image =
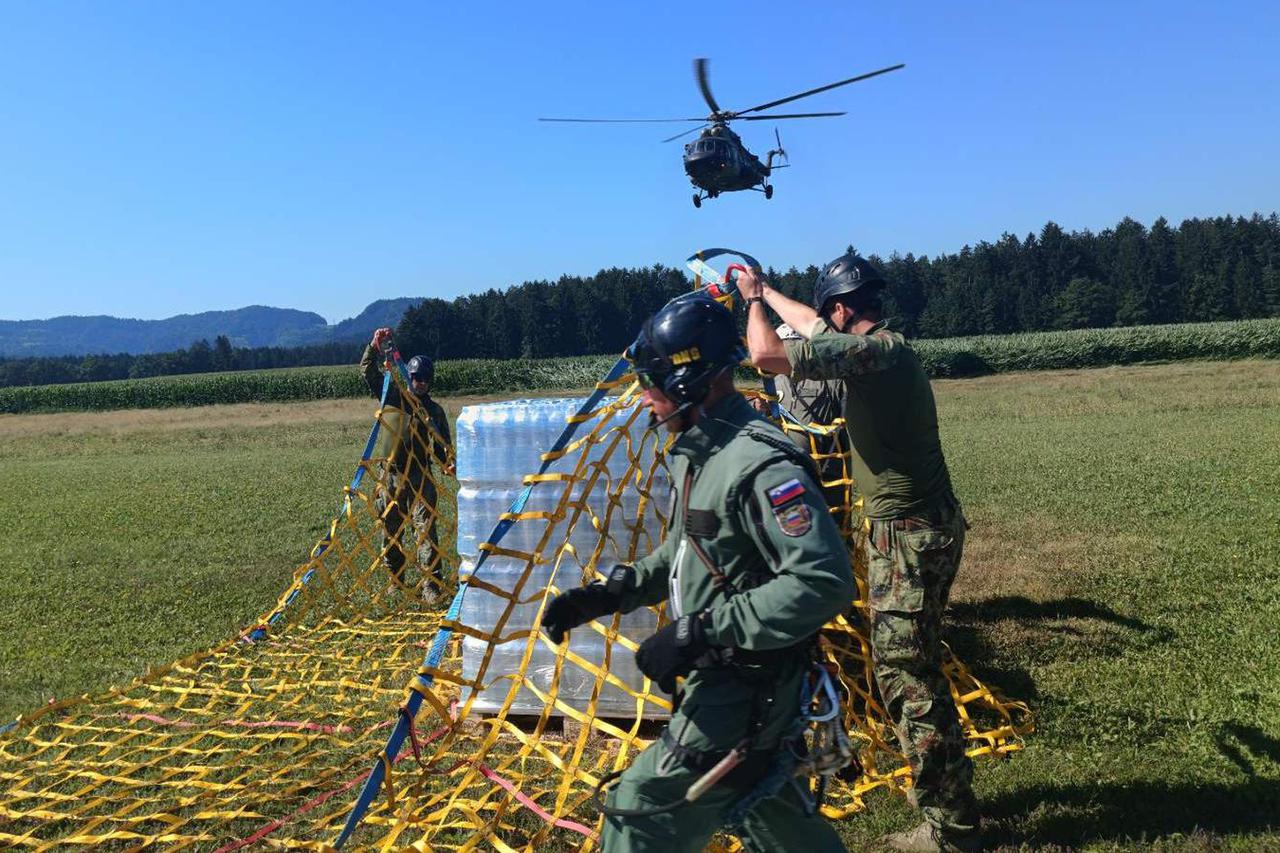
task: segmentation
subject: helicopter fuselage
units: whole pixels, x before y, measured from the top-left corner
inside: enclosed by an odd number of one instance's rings
[[[744,146],[739,137],[724,125],[718,125],[707,129],[694,141],[686,144],[683,158],[685,171],[694,185],[713,195],[723,192],[749,189],[764,184],[771,170]]]

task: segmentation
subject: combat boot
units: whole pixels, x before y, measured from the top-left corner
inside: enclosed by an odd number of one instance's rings
[[[974,853],[981,850],[981,841],[977,832],[960,835],[947,835],[927,822],[923,822],[915,828],[881,837],[880,843],[889,849],[914,853]]]

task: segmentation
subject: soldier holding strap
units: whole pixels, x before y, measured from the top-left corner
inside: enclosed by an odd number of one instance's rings
[[[934,396],[921,362],[902,335],[885,327],[880,295],[885,283],[879,272],[863,258],[849,253],[827,265],[816,282],[812,309],[775,291],[754,271],[739,276],[738,285],[748,304],[748,342],[753,362],[761,369],[799,379],[842,379],[845,385],[845,419],[852,449],[851,462],[870,525],[867,545],[871,641],[876,682],[913,774],[912,800],[926,820],[915,829],[886,837],[882,842],[893,849],[916,851],[979,849],[979,814],[972,788],[973,771],[947,681],[942,672],[941,621],[961,558],[967,524],[951,485],[940,442]],[[805,339],[783,344],[769,319],[766,305]]]

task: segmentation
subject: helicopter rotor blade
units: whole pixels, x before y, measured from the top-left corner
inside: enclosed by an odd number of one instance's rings
[[[706,122],[706,117],[691,118],[647,119],[605,119],[583,118],[553,118],[539,117],[537,121],[546,122],[577,123],[662,123],[685,122]]]
[[[848,112],[819,112],[815,113],[791,114],[768,114],[756,116],[740,116],[734,120],[747,120],[745,121],[780,119],[792,119],[816,117],[829,117],[845,115]]]
[[[743,110],[738,111],[733,115],[738,116],[744,113],[756,112],[846,85],[894,71],[905,67],[905,62],[863,74],[787,97]]]
[[[693,133],[704,129],[702,126],[685,131],[662,140],[660,141],[663,143],[674,141],[682,137],[687,136]]]
[[[708,59],[699,57],[694,60],[694,65],[695,75],[700,89],[704,99],[714,114],[723,112],[715,100],[710,90],[708,78]]]

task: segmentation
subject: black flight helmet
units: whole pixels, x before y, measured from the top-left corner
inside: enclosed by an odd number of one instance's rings
[[[820,316],[825,316],[831,299],[837,296],[863,291],[869,294],[882,289],[886,284],[879,271],[861,256],[850,253],[838,258],[827,265],[819,275],[814,287],[813,306]]]
[[[744,360],[746,356],[733,316],[727,308],[704,294],[691,294],[670,302],[650,318],[626,353],[642,386],[658,388],[683,410],[702,402],[706,397],[716,376]]]
[[[430,357],[423,355],[417,355],[410,359],[406,367],[411,380],[416,380],[430,385],[434,377],[434,362]]]

